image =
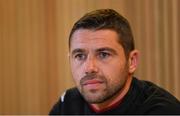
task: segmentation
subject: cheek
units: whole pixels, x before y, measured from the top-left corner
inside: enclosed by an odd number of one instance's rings
[[[109,75],[118,75],[120,72],[121,74],[121,72],[124,68],[124,67],[123,63],[119,62],[112,62],[108,64],[104,64],[106,65],[102,66],[103,70],[103,72]]]
[[[112,83],[116,83],[116,84],[124,81],[126,77],[126,71],[125,66],[120,64],[121,63],[115,63],[115,64],[107,66],[103,69],[103,72],[108,81],[108,82],[112,84]]]
[[[81,77],[83,76],[81,71],[83,71],[79,68],[77,68],[77,65],[73,64],[71,64],[71,70],[72,76],[76,84],[79,84]]]

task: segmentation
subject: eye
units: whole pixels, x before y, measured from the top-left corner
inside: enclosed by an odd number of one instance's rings
[[[102,59],[108,58],[111,54],[106,52],[100,52],[98,55],[99,58]]]
[[[85,60],[86,59],[86,55],[81,53],[77,53],[79,54],[74,55],[74,59],[81,61],[79,60]]]

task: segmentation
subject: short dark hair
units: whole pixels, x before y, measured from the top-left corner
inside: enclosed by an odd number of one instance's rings
[[[112,9],[101,9],[97,10],[90,12],[86,14],[75,23],[70,33],[69,40],[69,48],[71,43],[71,38],[74,32],[79,29],[87,29],[94,30],[109,29],[114,31],[117,32],[117,33],[119,37],[118,41],[122,46],[125,52],[126,57],[128,58],[130,52],[135,48],[133,36],[131,29],[131,28],[128,21],[122,16],[114,10]]]

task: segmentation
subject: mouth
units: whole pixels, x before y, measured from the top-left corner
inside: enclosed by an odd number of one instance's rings
[[[102,88],[102,84],[105,83],[101,80],[94,79],[92,80],[83,81],[85,82],[82,84],[84,88],[88,89],[89,90],[96,90]]]
[[[100,84],[104,82],[96,79],[92,79],[94,80],[88,80],[83,83],[83,85],[98,84]]]

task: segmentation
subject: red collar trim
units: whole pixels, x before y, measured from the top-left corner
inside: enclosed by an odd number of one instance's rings
[[[122,99],[115,103],[110,106],[103,109],[97,109],[92,105],[90,103],[90,106],[94,112],[95,111],[97,113],[101,113],[115,108],[121,103],[124,97]]]

